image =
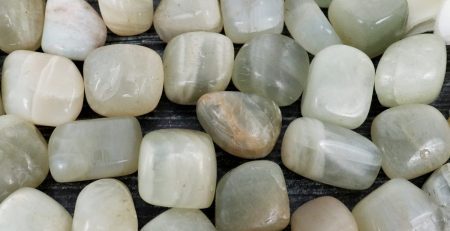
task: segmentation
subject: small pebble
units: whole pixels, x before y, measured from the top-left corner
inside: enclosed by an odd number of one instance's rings
[[[406,31],[407,29],[409,35],[418,34],[430,31],[433,31],[436,17],[440,10],[442,5],[445,0],[407,0],[409,12],[408,15],[407,26]]]
[[[215,227],[202,211],[194,209],[178,209],[174,208],[166,211],[162,213],[153,219],[144,226],[140,231],[197,231],[216,231]]]
[[[450,1],[446,0],[447,1],[444,1],[441,7],[441,9],[438,15],[437,16],[434,31],[434,33],[438,35],[444,39],[447,45],[450,45]]]

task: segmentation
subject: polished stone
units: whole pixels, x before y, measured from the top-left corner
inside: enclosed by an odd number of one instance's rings
[[[162,213],[146,224],[140,231],[181,231],[179,230],[188,231],[214,231],[216,230],[214,226],[211,222],[205,215],[202,211],[194,209],[170,209]]]
[[[435,171],[427,180],[424,184],[422,188],[435,203],[440,207],[443,217],[445,227],[445,231],[450,230],[450,164],[448,163]]]
[[[407,28],[408,34],[418,34],[429,31],[433,31],[436,17],[440,10],[442,5],[445,0],[407,0],[408,4],[409,14],[408,12]]]
[[[439,13],[437,16],[435,25],[434,30],[435,33],[444,39],[447,45],[450,45],[450,1],[446,0],[442,5]]]

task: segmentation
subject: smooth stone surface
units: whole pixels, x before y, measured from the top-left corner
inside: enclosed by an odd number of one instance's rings
[[[334,45],[323,50],[316,55],[311,64],[307,85],[303,94],[301,105],[301,112],[303,116],[310,117],[352,129],[359,127],[366,120],[370,107],[372,98],[374,83],[375,69],[372,62],[369,57],[357,49],[343,45]]]
[[[136,172],[138,165],[139,146],[142,138],[141,128],[138,121],[133,117],[117,117],[113,118],[106,118],[76,121],[59,126],[53,131],[49,141],[49,148],[50,170],[53,177],[57,182],[70,182],[120,176],[127,175]]]
[[[72,61],[66,58],[60,56],[28,51],[15,51],[8,56],[3,63],[2,80],[1,86],[4,110],[8,114],[13,114],[39,125],[52,126],[56,126],[76,119],[81,111],[83,103],[84,93],[83,79],[79,71]]]
[[[104,116],[137,116],[149,113],[154,110],[159,102],[163,90],[164,74],[162,61],[160,56],[156,52],[149,48],[143,46],[124,44],[116,44],[99,48],[90,53],[86,59],[83,67],[84,81],[87,101],[90,107],[97,113]]]
[[[75,207],[73,220],[72,231],[107,231],[138,231],[138,221],[136,212],[131,194],[126,185],[119,181],[114,179],[101,179],[89,184],[82,190],[78,196]]]
[[[86,0],[48,0],[46,5],[45,18],[42,41],[42,48],[45,53],[60,55],[75,60],[83,61],[92,50],[105,44],[107,33],[106,27],[102,19]]]
[[[328,8],[331,3],[332,0],[315,0],[315,1],[320,7],[324,8]]]
[[[292,39],[286,36],[277,34],[264,34],[255,37],[245,44],[239,51],[235,60],[232,80],[234,85],[242,92],[257,94],[265,97],[271,99],[280,106],[286,106],[291,104],[298,100],[306,84],[309,68],[309,57],[305,50]]]
[[[409,10],[407,24],[407,29],[408,33],[414,32],[415,33],[422,33],[428,31],[433,30],[433,26],[435,22],[435,19],[440,10],[442,5],[445,0],[407,0]],[[424,25],[432,25],[430,26],[423,27]],[[423,29],[417,29],[421,27]]]
[[[0,97],[0,115],[4,115],[5,113],[3,106],[3,102],[1,98],[1,96]],[[0,94],[1,95],[1,92]]]
[[[290,216],[289,201],[283,174],[280,167],[272,161],[260,160],[262,161],[253,161],[245,163],[235,168],[223,176],[223,178],[219,181],[216,194],[215,222],[218,231],[237,231],[252,230],[263,231],[282,230],[288,225]]]
[[[140,34],[146,31],[151,28],[153,17],[153,0],[98,0],[101,15],[107,27],[114,33],[121,36],[131,36],[135,35]]]
[[[168,43],[165,49],[163,58],[165,75],[164,80],[164,90],[165,94],[169,100],[178,104],[189,105],[195,105],[200,96],[206,93],[225,90],[231,79],[234,60],[234,49],[232,41],[227,37],[218,33],[206,32],[191,32],[177,36]]]
[[[328,15],[333,26],[343,43],[357,48],[363,51],[372,58],[382,54],[385,49],[391,44],[402,38],[405,34],[408,15],[408,5],[406,0],[367,0],[363,1],[359,0],[333,0],[329,8]]]
[[[198,102],[196,111],[198,120],[203,128],[212,138],[217,145],[227,152],[238,157],[250,159],[262,158],[268,155],[272,150],[280,133],[282,119],[280,110],[274,102],[265,98],[255,95],[236,92],[216,92],[206,94],[201,97]]]
[[[35,50],[40,47],[44,20],[44,10],[45,4],[44,0],[2,0],[0,3],[0,35],[0,50],[10,53],[16,50]]]
[[[296,210],[292,216],[291,221],[291,231],[337,231],[335,230],[344,231],[359,231],[355,220],[352,214],[347,207],[338,200],[333,197],[326,196],[324,197],[320,197],[305,203]]]
[[[394,107],[386,110],[377,116],[372,123],[371,134],[372,140],[380,149],[382,153],[382,168],[388,177],[393,178],[400,178],[411,179],[423,175],[438,168],[448,160],[450,156],[450,131],[446,120],[440,112],[432,106],[417,104],[411,104]]]
[[[15,116],[11,115],[0,116],[0,202],[8,196],[9,194],[22,187],[36,187],[42,183],[48,174],[49,169],[47,149],[47,144],[40,132],[34,125]]]
[[[139,193],[143,200],[151,204],[159,206],[182,208],[202,209],[210,207],[213,201],[215,192],[217,169],[216,159],[214,145],[210,137],[205,133],[197,131],[184,129],[163,129],[148,133],[144,138],[141,145],[140,152],[138,178]]]
[[[161,0],[155,12],[154,25],[156,32],[163,41],[168,42],[178,35],[188,32],[201,31],[216,32],[220,32],[223,26],[221,14],[218,0],[193,0],[189,1],[181,0]]]
[[[268,33],[275,33],[279,34],[282,32],[284,25],[284,4],[283,0],[248,0],[244,1],[240,0],[221,0],[221,8],[224,25],[225,34],[235,43],[242,44],[259,34]]]
[[[286,0],[285,5],[285,23],[290,33],[295,40],[311,54],[315,55],[320,51],[325,48],[332,45],[341,44],[341,41],[328,20],[322,11],[314,0]]]
[[[427,180],[424,184],[422,188],[428,195],[440,208],[442,213],[445,226],[445,230],[450,230],[450,164],[448,163],[435,171]]]
[[[445,42],[439,37],[432,34],[422,34],[405,38],[391,45],[385,52],[379,62],[376,73],[375,82],[375,88],[379,101],[383,106],[390,107],[406,104],[428,104],[432,102],[439,96],[444,81],[447,63],[447,56]]]
[[[166,211],[156,217],[144,226],[140,231],[181,231],[179,230],[188,231],[214,231],[216,230],[214,226],[205,215],[202,211],[194,209],[178,209],[174,208]]]
[[[435,28],[434,29],[434,33],[438,35],[444,39],[447,45],[450,45],[450,1],[447,0],[443,2],[443,3],[440,11],[436,18]]]
[[[39,190],[25,187],[18,190],[12,194],[0,204],[0,230],[9,231],[71,231],[72,219],[71,215],[56,201]]]
[[[364,231],[377,231],[400,230],[429,231],[442,231],[442,219],[438,208],[424,192],[408,181],[403,179],[394,179],[389,181],[368,195],[355,206],[352,212],[357,222],[359,230]]]

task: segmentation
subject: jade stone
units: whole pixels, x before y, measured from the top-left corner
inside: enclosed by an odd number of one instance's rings
[[[195,209],[182,209],[174,208],[166,211],[156,217],[144,226],[140,231],[181,231],[179,230],[188,231],[216,231],[215,227],[202,211]]]

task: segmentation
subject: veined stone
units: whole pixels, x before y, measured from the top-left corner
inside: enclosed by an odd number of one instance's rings
[[[442,213],[445,226],[445,231],[450,230],[450,163],[444,165],[433,173],[426,181],[422,188],[440,208]]]
[[[164,52],[164,70],[165,74],[164,81],[164,91],[169,100],[178,104],[191,105],[195,105],[200,96],[206,93],[225,90],[230,81],[232,73],[234,60],[234,49],[232,41],[227,37],[218,33],[206,32],[190,32],[178,36],[171,40],[167,45]]]
[[[450,45],[450,1],[447,0],[442,4],[441,9],[436,19],[436,25],[435,23],[434,33],[438,35],[444,39],[447,45]]]
[[[139,123],[134,117],[116,117],[114,118],[107,118],[77,121],[58,126],[53,132],[49,141],[49,150],[50,170],[53,177],[57,182],[70,182],[120,176],[127,175],[133,173],[137,170],[138,164],[139,147],[142,137],[142,135]]]
[[[315,0],[316,3],[322,8],[328,8],[331,3],[332,0]]]
[[[264,34],[255,37],[245,44],[239,51],[236,57],[232,79],[235,86],[242,92],[257,94],[271,99],[280,106],[286,106],[291,104],[298,100],[306,84],[309,68],[309,57],[305,50],[292,39],[286,36],[277,34]]]
[[[6,58],[3,65],[2,80],[2,94],[4,110],[8,114],[13,114],[39,125],[56,126],[76,119],[81,111],[83,103],[84,93],[83,79],[79,71],[72,61],[66,58],[54,55],[28,51],[15,51]]]
[[[152,220],[143,227],[140,231],[181,231],[179,230],[188,231],[216,231],[214,226],[205,215],[200,210],[194,209],[175,209],[170,209],[164,212]]]
[[[408,14],[407,27],[408,34],[417,34],[429,31],[432,31],[435,23],[435,19],[440,10],[442,5],[445,0],[407,0],[409,12]]]

